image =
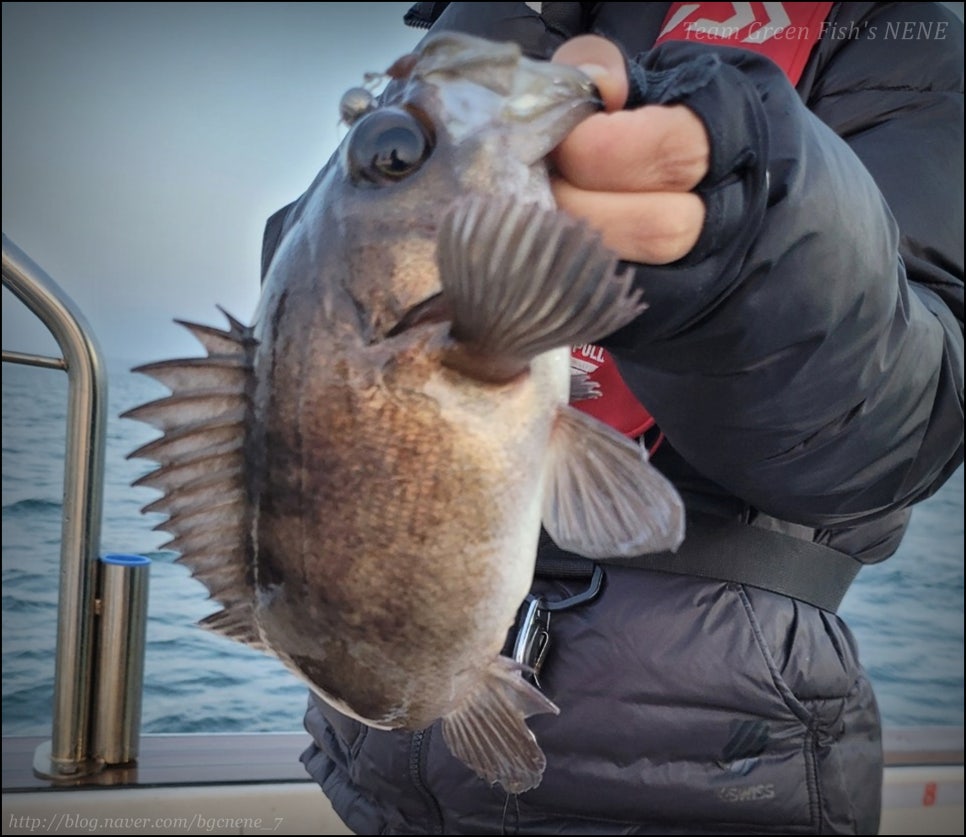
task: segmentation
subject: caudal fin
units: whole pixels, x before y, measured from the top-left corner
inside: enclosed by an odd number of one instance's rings
[[[534,788],[540,783],[546,764],[546,758],[534,735],[525,722],[525,718],[535,714],[548,713],[558,714],[558,708],[537,689],[523,679],[519,665],[504,657],[497,657],[486,671],[481,687],[465,701],[461,707],[443,718],[442,731],[449,750],[488,783],[499,783],[508,793],[519,793]]]

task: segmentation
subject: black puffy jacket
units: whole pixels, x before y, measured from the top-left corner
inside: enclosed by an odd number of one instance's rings
[[[905,529],[910,505],[932,494],[963,461],[963,25],[939,4],[835,3],[795,92],[775,65],[751,53],[676,41],[652,48],[669,3],[544,3],[544,17],[524,3],[419,3],[406,22],[520,42],[529,54],[547,58],[567,36],[594,31],[622,44],[636,84],[637,103],[681,101],[699,113],[712,137],[711,173],[699,188],[709,209],[703,235],[691,255],[671,266],[635,268],[650,306],[646,315],[603,342],[668,437],[653,462],[676,483],[690,508],[822,543],[866,563],[892,555]],[[519,830],[537,833],[876,833],[881,791],[881,746],[877,709],[848,628],[832,613],[752,586],[624,567],[607,567],[602,593],[590,603],[553,615],[550,651],[540,681],[562,714],[530,720],[549,761],[542,785],[515,799],[487,787],[450,756],[436,728],[414,734],[371,731],[311,699],[305,723],[317,742],[302,758],[348,824],[359,833],[482,833]],[[722,67],[707,84],[684,93],[661,81],[711,52],[719,54]],[[538,578],[538,591],[552,600],[576,592],[583,582]],[[284,226],[284,213],[270,222],[266,238],[268,256]]]

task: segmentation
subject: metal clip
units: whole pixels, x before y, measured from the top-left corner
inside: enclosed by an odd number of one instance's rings
[[[513,651],[513,659],[527,668],[523,675],[529,678],[539,687],[539,673],[545,659],[549,641],[550,612],[542,606],[544,601],[539,597],[530,594],[525,601],[527,607],[518,631]]]
[[[525,667],[524,676],[530,678],[535,685],[540,687],[539,674],[547,656],[550,638],[549,632],[551,612],[568,609],[592,600],[599,594],[602,585],[603,571],[599,565],[595,565],[587,589],[577,594],[558,601],[546,601],[542,597],[532,594],[528,595],[524,602],[525,610],[520,622],[513,650],[513,659]]]

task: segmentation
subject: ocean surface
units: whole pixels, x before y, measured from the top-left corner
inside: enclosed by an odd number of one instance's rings
[[[124,410],[167,393],[157,382],[128,372],[126,364],[110,363],[106,472],[101,552],[139,553],[152,559],[142,721],[144,733],[300,731],[307,690],[273,658],[195,627],[197,621],[217,609],[202,586],[161,546],[169,537],[152,529],[163,517],[139,511],[159,495],[150,489],[131,489],[131,482],[154,466],[145,460],[126,460],[126,454],[158,434],[148,426],[118,417]],[[57,596],[67,377],[63,372],[4,364],[2,386],[2,735],[50,735]],[[857,637],[863,659],[876,687],[887,726],[963,725],[963,593],[964,589],[963,476],[962,468],[938,494],[915,509],[911,528],[899,553],[884,563],[863,569],[839,611]]]

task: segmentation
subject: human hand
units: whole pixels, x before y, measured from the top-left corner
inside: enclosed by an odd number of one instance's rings
[[[665,264],[684,257],[697,244],[705,219],[705,202],[692,191],[708,172],[710,151],[707,133],[700,119],[685,105],[648,105],[629,111],[622,110],[628,95],[628,82],[623,56],[615,43],[596,35],[584,35],[565,42],[552,57],[554,61],[580,67],[593,78],[604,101],[605,110],[582,121],[551,155],[556,171],[551,185],[559,207],[587,221],[622,259],[650,264]]]

